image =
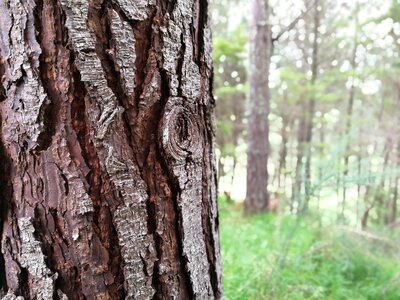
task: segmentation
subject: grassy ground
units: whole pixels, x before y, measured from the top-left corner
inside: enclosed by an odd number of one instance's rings
[[[232,206],[220,201],[220,213],[222,253],[224,272],[225,295],[227,300],[242,299],[294,299],[343,299],[400,300],[400,241],[399,234],[384,232],[366,235],[348,228],[334,226],[322,228],[316,218],[309,217],[298,220],[292,216],[261,215],[250,217],[244,217],[239,206]]]

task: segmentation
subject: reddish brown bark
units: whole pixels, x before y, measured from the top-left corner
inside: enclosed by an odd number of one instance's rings
[[[0,88],[1,112],[0,163],[0,224],[1,244],[0,267],[0,294],[8,292],[8,297],[22,296],[26,299],[139,299],[220,299],[222,294],[216,199],[212,81],[212,69],[207,1],[138,1],[134,4],[123,1],[94,0],[86,1],[50,0],[19,2],[9,0],[0,5],[0,74],[3,79]]]

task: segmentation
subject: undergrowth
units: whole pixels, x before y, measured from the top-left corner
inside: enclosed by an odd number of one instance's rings
[[[322,227],[317,218],[309,216],[298,219],[294,216],[279,216],[268,214],[247,217],[243,215],[241,207],[220,200],[220,220],[225,296],[227,300],[244,299],[335,299],[333,300],[346,299],[396,300],[400,299],[400,247],[398,235],[383,229],[374,233],[364,235],[361,231],[335,225]]]

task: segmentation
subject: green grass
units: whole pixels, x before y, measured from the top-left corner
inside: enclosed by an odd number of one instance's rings
[[[315,218],[309,217],[298,220],[293,216],[260,215],[249,217],[244,217],[240,208],[220,201],[220,218],[225,297],[229,300],[242,299],[335,299],[346,299],[396,300],[400,299],[400,241],[398,235],[383,231],[378,234],[384,241],[376,240],[377,234],[365,237],[356,232],[339,227],[321,227]]]

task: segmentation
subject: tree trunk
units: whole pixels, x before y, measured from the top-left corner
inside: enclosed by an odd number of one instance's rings
[[[392,151],[392,143],[390,138],[388,138],[385,143],[384,149],[383,150],[383,154],[384,160],[382,168],[382,174],[379,179],[378,177],[378,181],[376,184],[374,196],[374,203],[377,208],[377,217],[378,221],[382,221],[383,225],[385,222],[385,217],[384,212],[385,204],[384,206],[386,196],[385,196],[381,194],[385,192],[385,182],[387,175],[387,171],[389,163],[390,158],[390,154]],[[390,202],[390,196],[389,194],[389,198],[388,202]]]
[[[224,157],[220,156],[218,160],[218,164],[217,177],[217,182],[219,186],[221,184],[221,180],[225,175],[224,166],[225,168],[224,162],[223,164]]]
[[[349,173],[349,161],[350,157],[349,153],[351,149],[350,146],[351,123],[352,121],[353,108],[355,89],[355,85],[351,85],[349,100],[348,104],[347,113],[346,127],[345,132],[346,144],[344,160],[343,183],[343,189],[341,214],[344,215],[346,204],[347,191],[346,186],[346,179]],[[355,62],[355,57],[354,60]]]
[[[251,28],[250,55],[250,94],[249,105],[250,109],[248,123],[247,179],[247,192],[245,206],[247,213],[267,211],[268,207],[268,201],[269,199],[267,190],[268,176],[267,166],[268,162],[269,142],[268,138],[269,132],[269,125],[268,121],[270,93],[269,86],[269,73],[272,50],[272,45],[271,28],[269,22],[269,6],[267,0],[253,0],[253,16]]]
[[[314,122],[314,118],[316,102],[316,98],[315,91],[313,90],[311,96],[310,100],[308,102],[308,108],[306,116],[306,130],[305,143],[306,147],[305,150],[306,154],[305,171],[305,197],[304,204],[301,210],[307,211],[308,209],[310,199],[312,195],[311,186],[311,171],[312,149],[313,132]],[[312,76],[311,77],[311,85],[313,89],[316,88],[315,87],[318,76],[319,60],[319,40],[320,32],[319,34],[320,22],[320,15],[321,9],[319,0],[315,0],[313,32],[312,62],[311,69]]]
[[[397,221],[397,211],[398,210],[397,206],[399,194],[399,184],[400,176],[398,175],[400,164],[400,135],[398,134],[400,127],[400,115],[399,117],[398,115],[397,120],[396,151],[396,156],[395,171],[396,175],[394,176],[394,180],[393,195],[391,200],[389,204],[389,210],[388,223],[391,224]],[[400,89],[396,92],[398,92],[398,106],[399,108],[400,98]]]
[[[373,191],[372,187],[374,186],[378,186],[380,184],[376,184],[375,180],[374,178],[374,182],[369,182],[365,188],[364,201],[364,202],[367,208],[368,207],[364,213],[361,222],[362,220],[362,228],[366,227],[366,225],[368,221],[369,213],[375,206],[375,202],[376,198],[372,196],[371,195],[371,191]],[[385,99],[386,98],[382,97],[380,105],[380,109],[378,115],[378,121],[376,125],[378,131],[381,127],[382,120],[384,112]],[[373,166],[371,162],[371,158],[368,161],[368,180],[370,179],[373,171]],[[373,149],[371,154],[372,158],[376,153],[378,148],[378,140],[376,139],[374,140]],[[372,198],[370,205],[369,203],[371,198]]]
[[[295,176],[294,181],[292,184],[292,191],[291,212],[293,212],[296,206],[298,211],[301,199],[302,189],[304,181],[304,177],[303,168],[304,165],[303,160],[305,147],[306,125],[306,120],[307,106],[304,101],[301,105],[301,112],[302,114],[298,124],[297,143],[297,155],[295,171]]]
[[[237,159],[235,155],[233,158],[233,163],[231,175],[230,182],[230,193],[232,193],[233,189],[234,181],[236,173],[237,161]]]
[[[394,183],[393,195],[389,204],[388,211],[389,209],[388,218],[388,224],[393,224],[397,219],[397,202],[399,195],[399,185],[398,181],[399,181],[398,177],[396,176]]]
[[[319,141],[320,145],[319,150],[319,159],[321,160],[324,158],[325,154],[325,134],[326,128],[324,125],[324,121],[322,120],[320,129],[319,130]],[[323,180],[324,172],[324,168],[321,164],[318,168],[318,175],[319,181]],[[321,198],[321,188],[318,189],[317,200],[317,208],[318,212],[320,210]]]
[[[355,23],[353,44],[353,48],[351,60],[352,76],[351,80],[351,84],[348,101],[347,108],[346,122],[345,133],[346,143],[344,161],[343,185],[342,209],[341,213],[343,217],[346,207],[346,193],[347,191],[345,182],[347,177],[349,173],[349,160],[350,156],[349,153],[351,149],[350,144],[350,139],[353,117],[353,112],[355,93],[356,89],[355,82],[357,63],[357,50],[359,43],[358,33],[359,29],[359,16],[358,18],[359,10],[359,4],[357,1],[356,6],[356,10]]]
[[[0,290],[9,292],[3,299],[14,299],[16,295],[31,299],[217,299],[222,297],[221,274],[216,199],[216,179],[214,149],[211,43],[206,1],[124,0],[28,0],[24,1],[6,0],[0,3],[0,45],[2,86],[0,159],[1,163],[1,221]]]
[[[361,127],[359,127],[358,132],[358,145],[359,149],[357,153],[357,177],[359,178],[357,184],[357,221],[359,218],[358,219],[359,203],[360,198],[361,200],[362,195],[361,191],[362,187],[362,183],[360,179],[361,178],[362,178],[364,174],[363,173],[362,163],[363,157],[363,153],[365,150],[365,148],[363,152],[363,139],[362,138],[363,136]]]
[[[289,135],[288,131],[291,127],[292,123],[288,116],[284,113],[282,115],[282,121],[281,136],[282,140],[280,149],[279,154],[279,161],[277,173],[278,185],[279,188],[281,188],[285,189],[285,185],[286,179],[285,171],[287,163],[286,160],[288,153],[288,149]]]

